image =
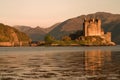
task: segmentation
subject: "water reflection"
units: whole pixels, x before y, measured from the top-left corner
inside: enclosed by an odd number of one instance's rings
[[[51,53],[41,53],[29,54],[27,53],[23,54],[24,50],[21,54],[11,54],[13,53],[7,54],[0,54],[0,78],[4,80],[40,80],[38,79],[47,80],[87,80],[112,80],[110,79],[119,80],[120,78],[120,52],[113,52],[109,50],[105,51],[106,50],[86,50],[88,51],[74,52],[67,52],[63,53],[59,52]]]
[[[85,51],[85,69],[87,72],[88,73],[90,74],[88,75],[92,75],[99,74],[102,69],[102,68],[104,65],[104,63],[107,63],[111,61],[111,51],[106,51],[96,50],[93,50],[89,51]]]

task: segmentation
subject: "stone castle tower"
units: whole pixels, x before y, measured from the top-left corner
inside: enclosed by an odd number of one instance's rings
[[[99,19],[93,19],[95,18],[91,19],[86,19],[85,17],[83,25],[83,34],[85,37],[88,36],[99,36],[108,42],[111,42],[111,32],[108,32],[105,34],[103,29],[101,27],[101,20]]]
[[[101,28],[101,20],[99,19],[85,19],[83,25],[84,36],[100,36],[104,34],[104,32]]]

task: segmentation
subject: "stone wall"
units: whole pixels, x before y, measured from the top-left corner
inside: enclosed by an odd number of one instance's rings
[[[111,32],[106,32],[108,33],[104,34],[104,36],[107,42],[111,42]]]

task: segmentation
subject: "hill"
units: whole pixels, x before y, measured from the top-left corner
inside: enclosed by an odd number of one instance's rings
[[[21,32],[20,32],[16,29],[7,25],[5,25],[1,23],[0,24],[0,46],[15,46],[24,45],[28,45],[28,44],[30,40],[30,39],[25,33]]]
[[[34,41],[44,40],[44,38],[46,35],[48,33],[53,29],[61,23],[57,23],[52,26],[48,28],[41,28],[38,26],[34,28],[33,28],[29,26],[14,26],[14,28],[18,29],[20,31],[25,33]]]
[[[82,30],[83,28],[83,21],[85,17],[90,18],[94,18],[94,17],[98,18],[102,20],[102,28],[103,28],[105,32],[112,32],[112,41],[113,41],[118,44],[120,44],[120,35],[117,34],[120,34],[120,26],[119,28],[120,24],[120,14],[114,14],[103,12],[99,12],[95,13],[86,15],[82,15],[74,18],[69,19],[63,22],[56,27],[48,33],[53,36],[57,39],[61,39],[63,36],[71,34],[79,30]]]
[[[32,41],[36,41],[43,40],[46,33],[44,29],[39,27],[31,28],[33,27],[25,26],[14,26],[15,28],[22,32],[26,33],[32,40]]]

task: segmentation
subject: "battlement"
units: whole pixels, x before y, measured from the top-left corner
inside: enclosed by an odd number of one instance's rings
[[[84,22],[92,23],[96,23],[94,24],[99,23],[97,24],[101,23],[101,20],[99,19],[93,19],[95,18],[87,19],[85,17]]]

